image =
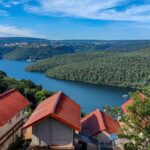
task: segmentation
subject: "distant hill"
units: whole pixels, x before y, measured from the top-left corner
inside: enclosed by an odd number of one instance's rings
[[[79,81],[98,84],[117,86],[138,88],[147,85],[150,81],[150,40],[114,40],[50,40],[37,38],[19,37],[0,37],[0,59],[23,60],[31,59],[34,60],[39,60],[27,67],[27,71],[35,71],[44,72],[47,76],[60,79],[69,80]]]
[[[35,60],[47,58],[47,57],[51,57],[57,55],[67,54],[70,53],[74,53],[74,49],[70,46],[65,45],[63,46],[54,47],[50,45],[48,46],[39,46],[35,47],[31,46],[17,47],[7,53],[5,53],[2,57],[3,59],[16,60],[24,60],[31,59]]]
[[[150,40],[99,40],[50,40],[39,38],[19,37],[0,37],[0,58],[4,59],[19,60],[25,60],[30,58],[35,60],[42,59],[54,56],[56,55],[69,54],[81,52],[105,51],[122,52],[127,52],[136,51],[142,49],[150,48]]]
[[[24,60],[31,59],[35,60],[42,59],[53,56],[58,55],[70,53],[74,53],[74,50],[72,46],[65,45],[63,44],[52,44],[50,40],[38,38],[20,37],[0,37],[0,57],[1,59],[20,60]],[[53,42],[55,43],[55,41]]]
[[[30,43],[39,43],[39,42],[43,43],[47,42],[45,43],[49,42],[49,40],[40,38],[36,38],[24,37],[0,37],[0,44],[4,44],[17,43],[25,42]]]
[[[57,41],[58,43],[61,42],[59,43],[65,44],[72,45],[76,52],[93,51],[98,50],[102,50],[102,51],[106,50],[111,51],[120,51],[118,52],[127,51],[134,51],[142,49],[150,48],[150,40],[63,40],[61,41]]]

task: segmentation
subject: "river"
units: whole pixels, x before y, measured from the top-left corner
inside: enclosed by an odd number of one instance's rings
[[[28,63],[29,62],[19,61],[0,60],[0,70],[2,70],[6,72],[8,76],[12,77],[19,80],[22,79],[29,79],[36,83],[41,85],[46,89],[52,91],[61,91],[63,92],[74,100],[81,105],[83,111],[86,112],[90,112],[97,108],[101,108],[105,105],[116,106],[121,106],[122,103],[127,99],[122,96],[125,95],[130,91],[130,89],[124,88],[119,88],[107,86],[97,85],[90,84],[77,82],[67,81],[58,80],[47,78],[44,74],[40,73],[35,73],[27,72],[26,73],[25,68]]]

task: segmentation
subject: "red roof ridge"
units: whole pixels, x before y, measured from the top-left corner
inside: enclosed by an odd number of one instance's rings
[[[17,90],[16,89],[12,89],[10,90],[5,92],[1,94],[0,95],[0,107],[1,105],[0,110],[0,126],[3,126],[4,125],[19,112],[29,105],[29,101]]]
[[[98,109],[96,110],[97,112],[97,114],[98,112],[101,117],[103,121],[101,123],[104,128],[103,130],[107,129],[106,128],[105,122],[103,116],[102,111]],[[100,123],[99,126],[100,128]],[[98,117],[98,119],[99,119],[99,118]]]
[[[2,98],[2,97],[12,93],[13,92],[17,91],[18,90],[14,88],[12,89],[7,91],[0,94],[0,98]]]
[[[61,97],[63,93],[61,91],[54,94],[58,94],[58,96],[55,102],[53,109],[51,111],[52,114],[54,112],[59,100],[60,100],[60,96]]]
[[[132,105],[134,101],[135,100],[131,98],[127,100],[121,105],[121,108],[126,115],[128,112],[128,111],[127,107]],[[138,96],[140,100],[141,98],[141,101],[143,101],[147,98],[143,93],[139,93]]]
[[[114,119],[105,112],[102,111],[98,109],[96,109],[96,110],[92,112],[88,115],[86,116],[82,119],[81,120],[81,124],[82,130],[81,128],[81,133],[86,134],[89,136],[93,136],[98,134],[104,131],[105,131],[110,134],[117,132],[117,130],[119,127],[120,126],[117,120]]]
[[[82,122],[88,118],[90,116],[97,112],[101,112],[99,111],[101,110],[97,109],[93,111],[81,119],[81,123]]]
[[[59,101],[61,96],[63,95],[68,97],[66,94],[61,91],[60,91],[55,94],[60,94],[60,97],[58,97],[58,101]],[[71,98],[69,97],[71,101],[75,104],[77,104],[81,109],[81,106],[75,101]],[[57,106],[57,105],[56,104],[56,106]]]
[[[81,106],[75,101],[71,98],[70,97],[71,96],[67,96],[64,92],[60,91],[56,93],[61,93],[61,97],[63,95],[69,97],[72,102],[73,102],[79,106],[80,106],[81,109]]]
[[[23,129],[28,128],[28,127],[33,125],[42,120],[50,116],[60,121],[73,128],[77,130],[80,130],[80,105],[78,104],[73,100],[62,92],[58,92],[49,97],[38,105],[23,127]],[[72,117],[69,116],[71,115]]]
[[[58,92],[53,95],[49,97],[40,103],[37,107],[42,104],[43,104],[47,101],[52,97],[58,94],[58,96],[54,104],[53,103],[53,108],[51,108],[48,114],[48,116],[52,113],[54,113],[56,107],[58,103],[58,101],[59,101],[62,94],[62,92]],[[35,109],[32,114],[31,116],[35,116],[38,112],[39,114],[39,111],[34,111],[37,109]],[[47,117],[47,116],[44,117],[40,119],[42,119]]]
[[[112,117],[107,113],[105,111],[101,111],[102,116],[103,114],[107,116],[108,117],[109,117],[113,120],[117,122],[118,122],[117,119],[116,119]]]

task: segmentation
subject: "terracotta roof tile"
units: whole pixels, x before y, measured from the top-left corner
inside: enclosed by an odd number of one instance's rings
[[[131,105],[132,105],[133,101],[134,100],[130,99],[126,101],[121,107],[121,108],[125,114],[128,113],[127,107]]]
[[[28,104],[29,106],[29,101],[18,91],[14,89],[11,90],[6,92],[2,94],[0,94],[0,126],[3,126],[4,125],[19,112],[24,109]]]
[[[116,133],[118,130],[120,126],[118,122],[112,118],[104,112],[101,111],[97,109],[98,110],[96,110],[88,115],[89,116],[84,117],[81,121],[81,132],[79,133],[84,134],[88,136],[93,136],[98,134],[104,131],[110,134]]]
[[[47,117],[52,117],[60,121],[70,127],[77,130],[80,130],[80,106],[64,94],[61,92],[59,92],[57,93],[45,100],[43,102],[39,104],[31,116],[26,123],[25,122],[24,128],[27,128],[33,125],[43,119]]]
[[[121,107],[121,108],[126,115],[128,112],[127,107],[132,105],[133,103],[133,99],[130,99],[126,101]],[[143,93],[141,93],[138,95],[142,102],[143,101],[144,101],[146,97]]]

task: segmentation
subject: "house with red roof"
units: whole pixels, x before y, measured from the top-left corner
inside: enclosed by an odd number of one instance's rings
[[[124,114],[127,114],[128,113],[128,109],[127,111],[129,105],[130,107],[133,103],[133,100],[132,99],[128,99],[126,102],[121,105],[121,108]]]
[[[128,114],[128,107],[132,105],[134,101],[132,100],[134,99],[128,99],[126,102],[121,105],[121,108],[124,113],[124,114]],[[143,93],[139,93],[138,96],[141,101],[143,101],[147,98],[146,97]]]
[[[101,111],[98,109],[96,109],[96,110],[85,117],[81,120],[81,129],[80,134],[87,136],[87,137],[97,139],[100,143],[100,145],[107,144],[107,146],[113,147],[112,146],[111,139],[112,135],[116,134],[118,131],[120,127],[119,122],[111,117],[106,113]],[[88,150],[88,146],[87,144],[87,148]]]
[[[80,109],[81,109],[79,105],[63,93],[62,92],[58,92],[45,100],[39,104],[31,116],[27,121],[23,127],[23,129],[27,129],[31,127],[32,127],[32,138],[31,147],[35,148],[36,147],[48,147],[52,149],[74,149],[74,134],[75,130],[80,132],[80,114],[81,116]]]
[[[24,111],[27,106],[29,105],[29,101],[18,91],[16,89],[12,89],[12,90],[6,92],[2,94],[0,94],[0,150],[6,150],[12,142],[15,142],[15,139],[16,135],[20,136],[21,134],[21,129],[23,125],[25,117]]]

